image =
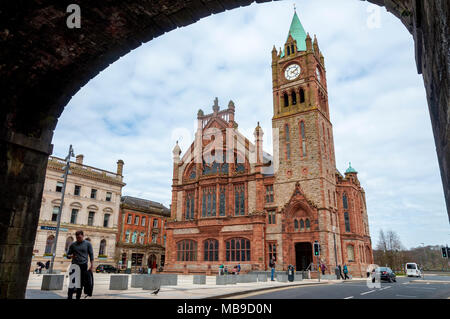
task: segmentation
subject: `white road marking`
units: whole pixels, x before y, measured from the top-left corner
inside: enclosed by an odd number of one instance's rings
[[[396,296],[403,297],[411,297],[415,298],[416,296],[402,295],[397,294]]]
[[[360,294],[363,295],[368,294],[376,291],[377,290],[372,290],[368,291]]]
[[[392,286],[388,286],[380,289],[378,290],[383,290],[387,289],[392,288]]]
[[[350,296],[345,298],[343,299],[349,299],[354,298],[354,296]]]

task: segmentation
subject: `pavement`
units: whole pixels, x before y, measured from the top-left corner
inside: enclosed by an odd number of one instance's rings
[[[230,299],[355,299],[410,299],[419,298],[450,299],[450,276],[428,275],[423,278],[397,277],[397,283],[382,283],[377,287],[370,286],[365,278],[354,278],[350,280],[322,280],[313,279],[286,283],[274,281],[251,283],[240,283],[232,285],[215,285],[215,276],[207,276],[207,284],[201,285],[190,284],[192,276],[178,275],[178,286],[162,286],[156,297],[151,291],[130,287],[131,277],[129,281],[129,288],[125,290],[109,290],[109,274],[94,274],[94,295],[88,299],[209,299],[213,298]],[[40,290],[43,275],[30,274],[26,294],[26,299],[65,299],[67,295],[67,279],[62,290],[58,291],[44,291]]]
[[[94,292],[92,297],[87,297],[90,299],[194,299],[217,298],[222,298],[258,291],[264,291],[278,288],[306,286],[319,284],[317,279],[283,283],[283,282],[272,281],[252,283],[239,283],[231,285],[215,285],[215,276],[207,276],[207,284],[202,285],[196,284],[187,284],[186,281],[191,280],[192,276],[178,275],[178,286],[162,286],[159,292],[155,297],[151,291],[140,288],[130,288],[131,276],[129,280],[129,285],[127,290],[109,290],[109,274],[100,274],[94,273]],[[26,299],[63,299],[67,298],[67,278],[61,291],[40,291],[43,275],[34,274],[30,274],[26,292]],[[327,284],[332,281],[321,280],[321,284]]]

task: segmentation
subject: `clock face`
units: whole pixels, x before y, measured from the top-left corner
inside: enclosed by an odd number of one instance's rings
[[[301,69],[299,65],[297,64],[292,64],[288,66],[285,71],[285,77],[287,80],[291,80],[295,79],[300,75]]]
[[[316,70],[316,74],[319,82],[321,81],[321,74],[319,69],[317,66]]]

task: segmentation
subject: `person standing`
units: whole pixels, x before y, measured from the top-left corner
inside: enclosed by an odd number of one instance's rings
[[[322,262],[321,267],[322,275],[325,275],[325,271],[327,268],[325,264],[323,263]]]
[[[338,265],[339,277],[340,280],[341,278],[344,279],[344,276],[342,274],[342,270],[341,265]]]
[[[271,268],[271,281],[276,281],[274,280],[275,266],[275,259],[272,257],[269,263],[269,267]]]
[[[80,299],[83,287],[84,287],[88,281],[90,274],[87,273],[88,271],[93,272],[93,264],[94,260],[93,253],[93,249],[91,243],[88,241],[84,240],[84,234],[82,230],[80,230],[75,233],[76,237],[76,241],[71,244],[68,250],[67,254],[67,258],[72,260],[72,264],[76,264],[80,269],[80,288],[76,288],[76,299]],[[71,288],[68,291],[68,299],[72,299],[73,294],[75,289]],[[90,266],[88,269],[88,257],[90,261]]]
[[[219,276],[224,274],[224,266],[222,263],[219,267]]]
[[[237,268],[237,274],[239,275],[241,268],[240,263],[238,263]]]
[[[344,280],[349,279],[350,279],[347,274],[348,274],[348,269],[346,264],[344,264],[343,270],[344,276]]]

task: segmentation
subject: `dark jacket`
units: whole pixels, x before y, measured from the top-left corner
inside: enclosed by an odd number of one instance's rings
[[[84,293],[89,296],[91,297],[93,292],[94,283],[93,272],[89,271],[86,271],[84,278],[85,282],[84,283]]]

